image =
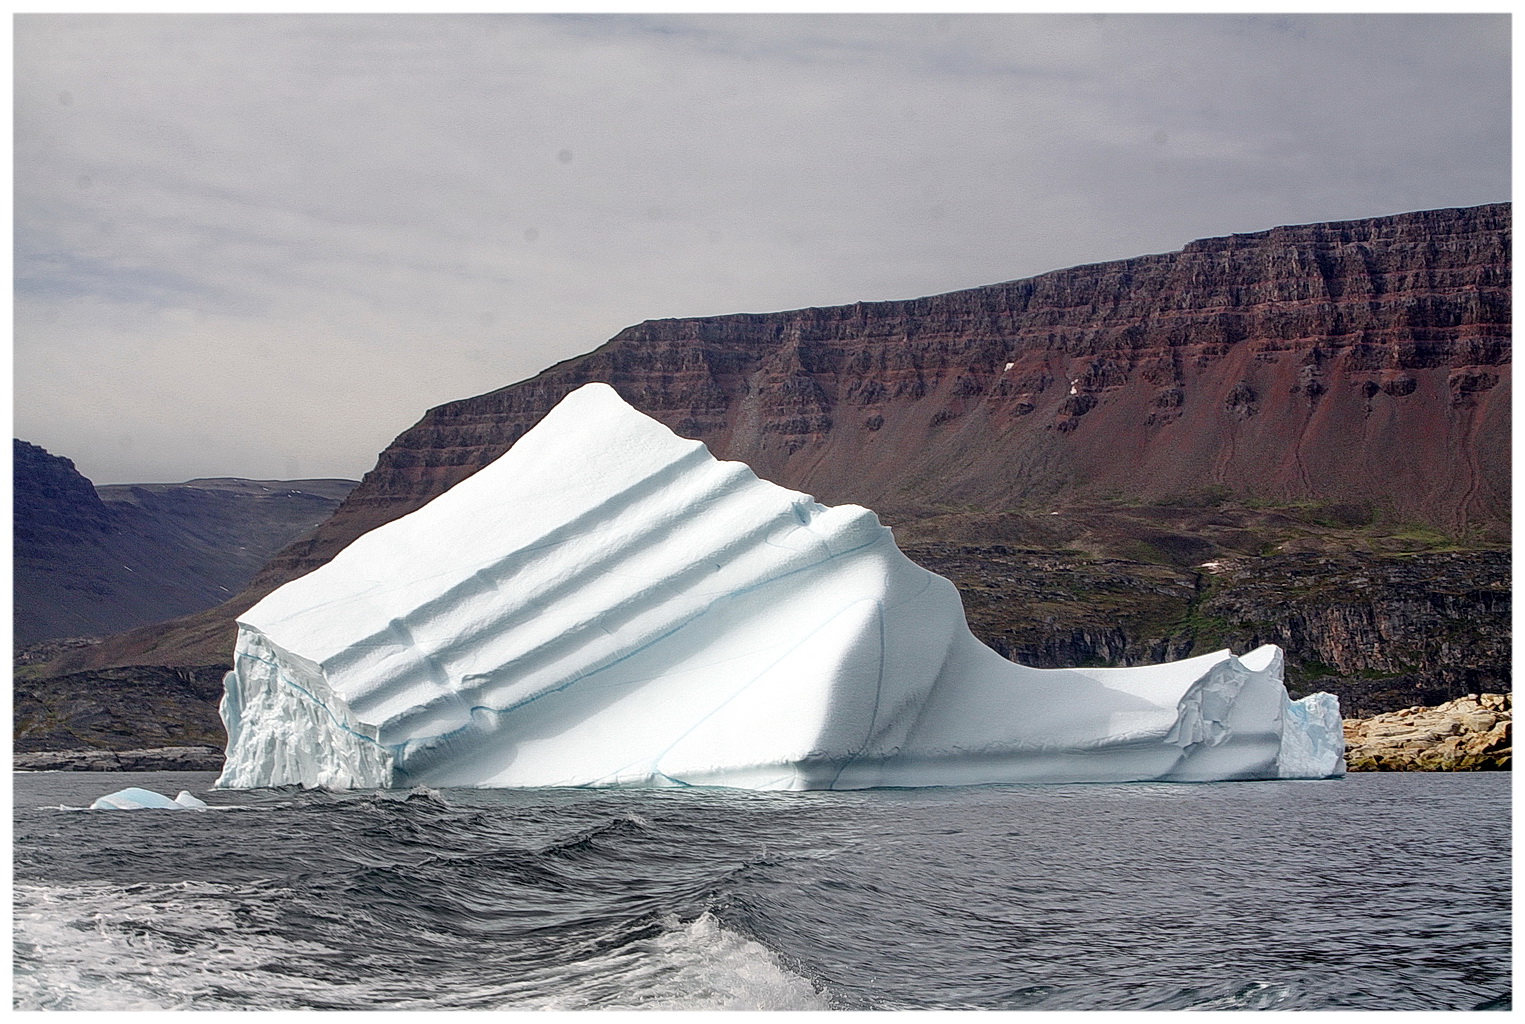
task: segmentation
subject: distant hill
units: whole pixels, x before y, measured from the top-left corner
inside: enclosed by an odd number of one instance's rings
[[[14,440],[14,627],[17,646],[62,637],[106,635],[184,615],[221,603],[245,587],[259,567],[276,551],[325,520],[357,483],[345,480],[258,481],[235,479],[200,479],[184,483],[94,486],[68,460],[20,439]]]

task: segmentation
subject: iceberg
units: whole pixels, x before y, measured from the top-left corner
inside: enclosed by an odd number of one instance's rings
[[[1343,774],[1344,741],[1337,701],[1328,693],[1291,701],[1282,683],[1283,653],[1270,645],[1236,657],[1227,650],[1145,668],[1039,670],[1006,661],[970,634],[955,586],[909,560],[871,510],[851,505],[832,507],[762,479],[628,406],[607,384],[589,384],[571,393],[501,457],[415,512],[363,534],[328,563],[272,592],[239,619],[235,658],[220,706],[229,739],[219,787],[410,787],[718,786],[787,790],[1029,783],[1318,778]]]
[[[182,791],[172,800],[156,792],[136,787],[130,787],[96,799],[89,808],[93,810],[131,810],[154,809],[187,810],[207,810],[208,805],[187,791]]]

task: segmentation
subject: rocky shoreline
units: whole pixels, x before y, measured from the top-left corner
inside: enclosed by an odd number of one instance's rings
[[[211,747],[163,747],[147,749],[114,751],[100,750],[45,751],[13,754],[13,769],[19,771],[125,772],[130,771],[221,771],[224,758],[223,749]]]
[[[1413,707],[1364,719],[1345,719],[1347,771],[1506,771],[1511,769],[1512,694],[1483,694],[1459,698],[1434,707]],[[206,746],[118,750],[39,751],[13,754],[14,771],[222,771],[224,756],[222,749]]]
[[[1434,707],[1413,707],[1344,723],[1347,748],[1346,758],[1348,771],[1474,771],[1511,770],[1512,694],[1480,694],[1459,698]]]

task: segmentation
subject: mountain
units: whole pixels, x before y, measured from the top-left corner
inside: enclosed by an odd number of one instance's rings
[[[1402,517],[1452,530],[1497,530],[1509,513],[1510,207],[1503,204],[1272,230],[1193,242],[1180,252],[1073,268],[1028,279],[917,300],[643,323],[622,332],[595,352],[556,365],[531,380],[431,410],[391,445],[304,557],[326,559],[332,546],[423,502],[497,457],[569,390],[594,380],[610,383],[632,404],[770,478],[832,502],[859,501],[894,518],[954,503],[996,509],[1069,495],[1161,497],[1217,484],[1261,500],[1315,499],[1376,504]]]
[[[14,639],[18,646],[61,637],[101,636],[168,619],[220,604],[245,586],[270,555],[327,518],[356,482],[337,480],[281,481],[206,479],[177,484],[112,485],[96,488],[68,460],[20,439],[13,441]]]
[[[1508,203],[1294,227],[1195,241],[1180,251],[1055,271],[1038,277],[913,300],[643,323],[526,381],[432,409],[396,439],[328,522],[275,555],[238,598],[165,627],[145,628],[58,660],[55,672],[134,664],[194,666],[228,662],[235,616],[277,586],[322,564],[360,534],[415,509],[496,458],[572,388],[607,381],[631,404],[766,478],[834,503],[865,503],[894,527],[908,555],[933,568],[952,559],[976,635],[1036,664],[1132,663],[1278,635],[1266,621],[1233,619],[1276,599],[1301,600],[1296,586],[1264,591],[1253,568],[1217,576],[1199,563],[1267,555],[1313,558],[1322,574],[1314,625],[1279,625],[1303,647],[1288,676],[1312,681],[1356,663],[1352,638],[1388,635],[1341,626],[1431,614],[1365,591],[1373,558],[1383,580],[1413,580],[1415,552],[1466,548],[1434,584],[1450,640],[1416,640],[1419,618],[1400,622],[1404,643],[1343,677],[1352,687],[1362,671],[1393,691],[1438,695],[1502,673],[1495,633],[1508,628],[1508,573],[1494,565],[1510,534],[1511,213]],[[988,596],[1005,586],[1041,594],[1042,618]],[[1494,549],[1474,567],[1471,548]]]

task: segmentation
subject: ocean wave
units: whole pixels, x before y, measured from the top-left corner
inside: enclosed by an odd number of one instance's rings
[[[16,884],[13,890],[13,1003],[14,1009],[104,1011],[160,1009],[229,1009],[249,1006],[241,992],[259,990],[269,968],[323,952],[319,947],[284,936],[273,929],[273,902],[281,893],[267,891],[252,899],[245,888],[201,882],[120,886],[104,883],[65,885]]]
[[[326,943],[293,935],[280,921],[280,909],[294,894],[277,886],[237,886],[189,882],[120,887],[104,883],[15,886],[13,1008],[20,1010],[103,1011],[209,1009],[381,1009],[476,1008],[563,1010],[598,1009],[827,1009],[827,1002],[810,981],[787,970],[767,947],[725,927],[708,911],[687,922],[669,914],[648,929],[618,929],[509,974],[457,973],[452,992],[435,991],[427,977],[340,974],[312,970],[343,952]]]
[[[597,792],[212,793],[248,814],[78,814],[46,809],[94,800],[105,783],[97,777],[18,776],[14,822],[14,1007],[26,1010],[781,1009],[1466,1009],[1509,1004],[1509,779],[1403,776],[1394,772],[1322,786],[1219,784],[1176,787],[1167,798],[1133,787],[1041,787],[763,799],[717,791]],[[187,780],[145,775],[125,781],[172,793]]]
[[[506,1003],[504,1008],[563,1010],[602,1009],[710,1010],[829,1010],[826,998],[811,981],[783,967],[777,955],[763,944],[722,926],[712,913],[706,912],[686,923],[673,916],[663,917],[659,933],[604,955],[570,966],[558,980],[555,993],[528,996],[521,1002]]]

